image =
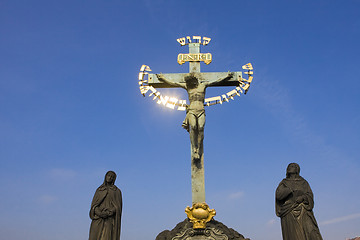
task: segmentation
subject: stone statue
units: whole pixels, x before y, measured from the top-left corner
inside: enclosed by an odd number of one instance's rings
[[[215,85],[223,81],[229,80],[233,77],[233,73],[229,72],[227,77],[218,79],[218,80],[211,82],[205,82],[199,81],[199,78],[196,73],[191,73],[185,77],[185,83],[171,82],[164,78],[163,74],[156,74],[159,81],[164,82],[170,85],[183,88],[188,92],[188,96],[190,104],[187,107],[185,120],[183,121],[182,126],[184,128],[189,132],[192,151],[194,159],[199,159],[203,153],[204,125],[205,127],[205,113],[204,104],[206,88],[211,85]]]
[[[114,184],[116,177],[116,173],[112,171],[108,171],[105,176],[104,182],[96,191],[93,198],[89,215],[92,220],[91,226],[90,227],[89,240],[120,240],[121,221],[122,207],[122,195],[120,190]]]
[[[313,193],[307,181],[299,175],[300,171],[300,166],[296,163],[290,163],[287,168],[286,178],[282,180],[276,190],[276,215],[281,218],[282,235],[284,240],[322,240],[322,238],[317,223],[312,210],[314,206]]]

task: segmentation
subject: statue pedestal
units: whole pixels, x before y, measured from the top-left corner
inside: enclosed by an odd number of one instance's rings
[[[182,222],[178,223],[174,229],[170,230],[166,230],[160,233],[156,238],[156,240],[250,240],[231,228],[229,228],[220,222],[216,221],[214,219],[207,223],[205,229],[193,229],[193,225],[188,218]]]

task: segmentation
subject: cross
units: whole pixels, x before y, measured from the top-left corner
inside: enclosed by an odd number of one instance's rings
[[[204,99],[205,101],[205,91],[207,87],[218,86],[238,86],[242,76],[242,72],[200,72],[200,61],[204,61],[208,65],[211,61],[211,54],[204,54],[200,53],[200,45],[206,45],[211,40],[209,38],[203,39],[203,43],[201,43],[201,38],[194,42],[189,39],[189,43],[185,44],[185,38],[177,40],[180,44],[189,46],[189,54],[179,54],[178,59],[179,65],[189,61],[189,73],[148,74],[148,84],[155,88],[173,88],[180,87],[185,89],[188,93],[190,103],[187,108],[187,114],[182,126],[190,132],[191,150],[191,167],[192,201],[193,205],[199,203],[205,203],[204,160],[203,145],[205,118]]]

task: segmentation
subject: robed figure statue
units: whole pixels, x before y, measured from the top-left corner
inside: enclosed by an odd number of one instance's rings
[[[281,223],[283,240],[322,240],[318,226],[312,210],[314,206],[313,193],[307,181],[299,175],[300,171],[300,166],[296,163],[290,163],[287,168],[286,178],[282,180],[276,190],[276,215],[281,218]]]
[[[92,220],[91,226],[90,227],[89,240],[120,240],[121,221],[122,207],[122,195],[120,190],[114,185],[116,178],[116,173],[112,171],[108,171],[105,176],[104,182],[96,191],[93,198],[89,215]]]

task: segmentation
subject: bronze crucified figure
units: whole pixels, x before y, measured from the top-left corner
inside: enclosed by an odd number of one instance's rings
[[[215,81],[209,82],[204,81],[200,81],[197,73],[191,73],[187,75],[184,79],[186,83],[180,83],[169,81],[165,79],[163,74],[156,74],[159,81],[166,83],[170,85],[183,88],[187,91],[190,104],[187,107],[186,112],[186,116],[181,126],[188,131],[190,135],[191,146],[194,159],[199,159],[203,153],[204,125],[205,127],[205,113],[204,104],[206,88],[211,85],[215,85],[223,81],[229,80],[233,77],[234,73],[230,72],[225,78],[221,78]]]

